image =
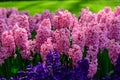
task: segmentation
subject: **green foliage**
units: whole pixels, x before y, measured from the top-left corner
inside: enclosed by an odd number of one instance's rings
[[[99,49],[98,58],[98,69],[96,74],[95,77],[100,78],[107,76],[106,75],[107,72],[110,76],[112,74],[114,69],[114,65],[112,64],[110,59],[108,55],[108,52],[105,48],[104,50],[101,54]]]
[[[17,56],[15,60],[14,55],[14,54],[10,57],[6,59],[3,65],[1,66],[0,67],[0,76],[3,76],[8,79],[12,76],[15,76],[19,70],[26,70],[26,67],[30,64],[36,65],[38,62],[42,62],[42,61],[41,57],[39,53],[35,53],[37,54],[33,55],[34,59],[32,60],[30,60],[22,59],[19,48],[17,46],[16,48],[16,52]]]

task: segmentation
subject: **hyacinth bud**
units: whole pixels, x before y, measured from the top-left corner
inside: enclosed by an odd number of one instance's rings
[[[35,40],[35,44],[38,52],[40,52],[41,48],[41,46],[46,40],[47,42],[47,37],[48,39],[51,35],[51,24],[49,19],[44,19],[41,23],[38,30],[37,31],[36,39]]]
[[[2,34],[2,38],[1,36],[2,40],[2,46],[6,48],[8,52],[9,55],[12,55],[12,52],[14,52],[16,48],[15,47],[15,43],[13,33],[10,29],[10,31],[4,31]]]
[[[14,54],[14,59],[18,58],[17,57],[17,54]]]

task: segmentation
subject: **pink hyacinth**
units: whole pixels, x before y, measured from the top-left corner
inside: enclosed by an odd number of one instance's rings
[[[115,42],[115,40],[109,40],[106,46],[107,50],[108,50],[108,54],[110,58],[111,59],[113,64],[116,65],[116,62],[118,58],[118,56],[120,53],[120,47],[119,43]]]
[[[98,31],[99,37],[99,48],[101,52],[106,48],[106,44],[109,39],[108,38],[108,32],[107,25],[104,23],[99,23],[97,24],[98,28],[99,32]]]
[[[120,14],[120,6],[119,6],[115,8],[114,11],[114,16],[119,16]]]
[[[1,43],[1,38],[2,32],[6,31],[8,28],[5,22],[5,19],[0,19],[0,45]]]
[[[51,24],[50,19],[45,19],[41,22],[40,26],[41,24],[40,28],[44,28],[41,26],[43,26],[49,29],[50,31],[51,27]]]
[[[111,39],[116,39],[114,40],[120,43],[120,27],[119,29],[120,23],[120,7],[116,7],[114,10],[113,15],[113,17],[110,24],[108,37]]]
[[[68,26],[70,30],[73,30],[74,27],[79,27],[79,23],[77,18],[73,15],[73,16],[70,17],[70,21],[69,26]]]
[[[8,8],[7,11],[7,18],[8,18],[12,15],[17,15],[19,13],[18,10],[19,9],[13,8]]]
[[[29,17],[30,17],[29,11],[27,10],[25,11],[20,11],[19,14],[21,15],[25,15]]]
[[[4,8],[0,8],[0,18],[6,18],[7,14],[7,10]]]
[[[82,59],[82,54],[83,56],[81,49],[79,45],[74,44],[74,46],[73,44],[71,49],[70,47],[68,54],[71,59],[72,57],[72,62],[73,60],[72,64],[73,62],[73,66],[78,64],[77,63],[77,62]]]
[[[106,47],[107,42],[109,41],[108,37],[107,37],[103,34],[101,34],[99,40],[99,47],[101,52],[103,52],[103,51]]]
[[[23,50],[22,49],[20,53],[23,59],[33,60],[33,56],[32,58],[29,48]]]
[[[94,50],[97,51],[98,50],[99,40],[99,29],[97,24],[95,23],[90,23],[88,28],[86,29],[85,33],[86,39],[86,43],[85,41],[86,46],[89,46],[87,47],[92,46],[93,46]],[[96,46],[96,47],[95,48],[95,46]]]
[[[36,19],[35,25],[36,23],[35,30],[37,30],[39,26],[44,19],[49,19],[52,26],[53,26],[53,14],[51,13],[47,10],[45,11],[43,11],[42,14],[36,14],[33,16],[34,22]],[[32,24],[31,22],[30,24]]]
[[[97,61],[97,57],[95,60],[91,61],[89,61],[89,71],[88,69],[89,72],[87,76],[90,78],[91,78],[96,74],[97,70],[98,62]]]
[[[55,14],[53,20],[53,25],[55,29],[58,29],[68,27],[72,29],[72,28],[74,25],[76,18],[67,10],[60,10],[56,12],[56,16]]]
[[[96,14],[89,11],[89,8],[85,8],[87,9],[82,9],[82,12],[80,14],[78,20],[79,18],[79,24],[84,27],[85,27],[90,23],[96,21]]]
[[[91,60],[93,60],[97,58],[98,50],[95,50],[96,46],[89,46],[89,48],[87,48],[87,52],[86,57],[90,59]]]
[[[38,13],[33,16],[33,17],[36,21],[36,23],[41,23],[41,14],[38,14]]]
[[[45,19],[49,19],[51,23],[52,27],[53,25],[53,14],[49,12],[51,11],[47,10],[44,10],[46,11],[42,12],[40,20],[43,21]]]
[[[35,40],[35,44],[38,52],[40,52],[41,46],[46,40],[47,42],[47,37],[48,39],[51,35],[51,24],[49,19],[44,19],[41,23],[38,30],[37,31],[36,39]]]
[[[110,23],[111,23],[111,19],[113,18],[113,14],[111,8],[107,7],[103,9],[104,10],[99,11],[97,15],[97,19],[98,23],[105,23],[107,26],[108,28]]]
[[[50,52],[54,51],[55,47],[55,43],[52,42],[52,38],[51,37],[46,39],[48,40],[44,42],[41,46],[41,53],[40,53],[43,61],[47,60],[46,59],[47,54]]]
[[[24,15],[11,15],[9,19],[8,17],[7,24],[8,22],[8,26],[13,26],[17,24],[19,27],[26,29],[29,37],[31,37],[29,26],[28,16]]]
[[[30,15],[29,20],[29,24],[30,32],[33,32],[31,31],[36,30],[37,31],[41,22],[42,22],[41,19],[41,14],[35,14],[32,18]]]
[[[99,29],[97,23],[96,25],[96,21],[95,23],[91,22],[90,24],[89,22],[87,29],[86,30],[86,34],[85,32],[86,36],[86,42],[85,42],[87,49],[87,53],[86,57],[88,60],[90,65],[89,70],[88,77],[93,77],[95,74],[97,70],[97,57],[99,45]]]
[[[29,49],[33,54],[34,56],[36,54],[35,49],[35,40],[31,41],[33,40],[28,40],[28,43]]]
[[[85,44],[85,29],[84,31],[83,27],[74,27],[72,33],[72,44],[74,45],[75,44],[79,45],[82,51],[83,52]]]
[[[57,28],[54,33],[54,38],[57,45],[57,50],[62,53],[67,53],[69,49],[70,45],[69,41],[70,37],[70,31],[67,29],[63,29],[65,28],[58,30]]]
[[[17,28],[14,32],[14,36],[16,45],[21,49],[23,49],[23,48],[26,44],[28,40],[28,38],[27,31],[23,28]],[[24,44],[24,45],[23,46],[23,44]]]
[[[0,18],[0,33],[1,33],[9,28],[7,26],[5,20],[5,19]]]
[[[107,40],[108,42],[108,37],[111,29],[110,28],[111,22],[113,18],[113,13],[111,9],[112,8],[107,7],[103,9],[104,10],[99,11],[97,15],[97,19],[98,25],[100,29],[99,36],[100,34],[99,42],[100,40],[99,45],[99,46],[100,48],[102,52],[105,47]]]
[[[23,28],[18,28],[14,31],[14,35],[15,43],[21,51],[21,56],[25,59],[31,59],[30,54],[30,52],[28,44],[28,36],[27,31]]]
[[[30,32],[31,32],[38,29],[37,21],[38,20],[33,17],[29,17],[29,24]]]
[[[10,29],[10,31],[4,31],[2,34],[2,38],[1,36],[2,40],[2,46],[6,48],[8,52],[9,55],[12,55],[12,52],[16,51],[15,50],[15,45],[13,33]]]
[[[110,25],[109,30],[108,38],[109,37],[111,39],[116,39],[114,40],[120,43],[120,15],[118,16],[113,18]]]

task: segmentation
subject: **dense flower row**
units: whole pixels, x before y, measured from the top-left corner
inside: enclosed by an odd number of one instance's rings
[[[99,78],[89,78],[87,77],[89,66],[88,60],[86,59],[79,60],[77,63],[77,66],[72,67],[74,68],[69,68],[69,65],[67,64],[61,64],[60,60],[60,56],[58,52],[59,51],[54,51],[49,53],[47,54],[49,55],[47,55],[45,64],[44,64],[40,62],[35,66],[29,65],[28,66],[26,70],[26,71],[21,70],[21,71],[18,72],[17,76],[13,77],[12,77],[8,80],[100,80]],[[101,80],[118,80],[120,79],[120,54],[117,60],[117,63],[113,74],[111,75],[107,75],[107,76],[102,78]],[[3,77],[1,77],[0,80],[7,80]]]
[[[86,55],[85,59],[87,59],[89,64],[88,75],[86,75],[90,78],[93,77],[97,70],[98,63],[97,54],[98,56],[98,51],[100,48],[101,54],[104,49],[107,49],[109,52],[109,56],[112,61],[112,62],[115,66],[118,56],[120,52],[120,44],[119,46],[120,40],[120,11],[120,7],[116,7],[113,13],[110,8],[108,7],[107,7],[97,13],[90,12],[88,8],[85,9],[84,8],[77,19],[74,14],[71,13],[67,10],[62,10],[64,9],[59,10],[54,13],[50,13],[49,11],[45,11],[41,14],[36,14],[32,17],[30,16],[28,12],[18,12],[17,9],[8,9],[0,8],[0,64],[3,64],[5,59],[6,59],[14,54],[14,58],[16,59],[17,55],[15,52],[17,46],[20,50],[21,55],[23,59],[24,59],[32,60],[34,55],[39,52],[41,56],[44,63],[47,61],[46,57],[50,51],[52,51],[57,50],[61,55],[64,54],[68,55],[73,61],[73,65],[76,66],[78,61],[83,59],[82,58],[84,50],[84,47],[86,47]],[[37,32],[35,39],[32,38],[33,34],[31,33],[35,31]]]

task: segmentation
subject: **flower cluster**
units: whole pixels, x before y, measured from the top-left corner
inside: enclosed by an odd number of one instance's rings
[[[26,71],[20,70],[17,74],[16,76],[10,78],[9,80],[100,80],[99,78],[89,78],[87,77],[89,70],[88,72],[89,67],[90,67],[87,59],[78,60],[77,65],[75,66],[72,67],[74,68],[70,68],[69,69],[68,64],[61,64],[60,60],[60,56],[58,52],[59,51],[52,51],[54,52],[49,52],[46,58],[46,62],[44,63],[38,62],[38,64],[34,66],[32,64],[28,65]],[[110,74],[112,75],[107,75],[101,79],[102,80],[119,80],[120,78],[120,54],[117,60],[117,63],[114,70],[114,73]],[[0,77],[0,80],[7,80],[3,77]]]
[[[19,48],[20,52],[21,55],[23,59],[33,60],[35,54],[40,54],[44,63],[46,62],[48,57],[53,58],[51,54],[47,54],[49,53],[56,50],[58,51],[60,55],[66,55],[70,57],[68,58],[72,58],[73,64],[72,66],[80,66],[78,65],[83,63],[81,63],[83,59],[83,53],[86,52],[85,55],[86,55],[84,58],[88,60],[89,66],[88,73],[87,77],[91,78],[97,73],[98,59],[97,57],[99,49],[101,54],[104,49],[107,49],[109,53],[108,53],[111,60],[114,65],[116,65],[117,60],[120,50],[120,27],[119,29],[120,23],[120,19],[119,21],[120,15],[120,7],[116,7],[114,11],[112,13],[112,10],[108,7],[107,7],[97,13],[92,13],[94,12],[89,11],[89,8],[83,9],[78,18],[67,10],[62,9],[57,11],[54,13],[48,12],[50,11],[45,11],[41,14],[35,14],[32,18],[27,11],[25,12],[19,11],[16,9],[8,9],[0,8],[0,65],[1,65],[5,62],[3,61],[14,54],[15,58],[17,57],[16,48],[17,47]],[[45,66],[49,65],[48,73],[49,71],[51,73],[47,76],[50,76],[52,79],[54,74],[53,64],[50,62],[54,63],[54,61],[49,59]],[[84,47],[86,47],[86,51],[84,51]],[[79,60],[81,62],[78,64]],[[36,35],[33,33],[36,32]],[[41,63],[40,66],[42,66]],[[65,65],[64,68],[66,68]],[[71,74],[66,74],[69,75]]]
[[[48,54],[46,58],[46,62],[44,63],[39,62],[36,66],[32,66],[32,64],[27,67],[26,71],[20,70],[17,75],[18,76],[12,77],[8,80],[89,80],[87,76],[88,72],[89,65],[87,60],[86,59],[80,60],[76,63],[79,65],[75,66],[73,67],[75,68],[70,69],[67,65],[61,64],[60,60],[60,56],[58,52],[59,51],[55,51],[48,53]],[[6,80],[6,79],[2,77],[1,79],[0,77],[0,80]]]

